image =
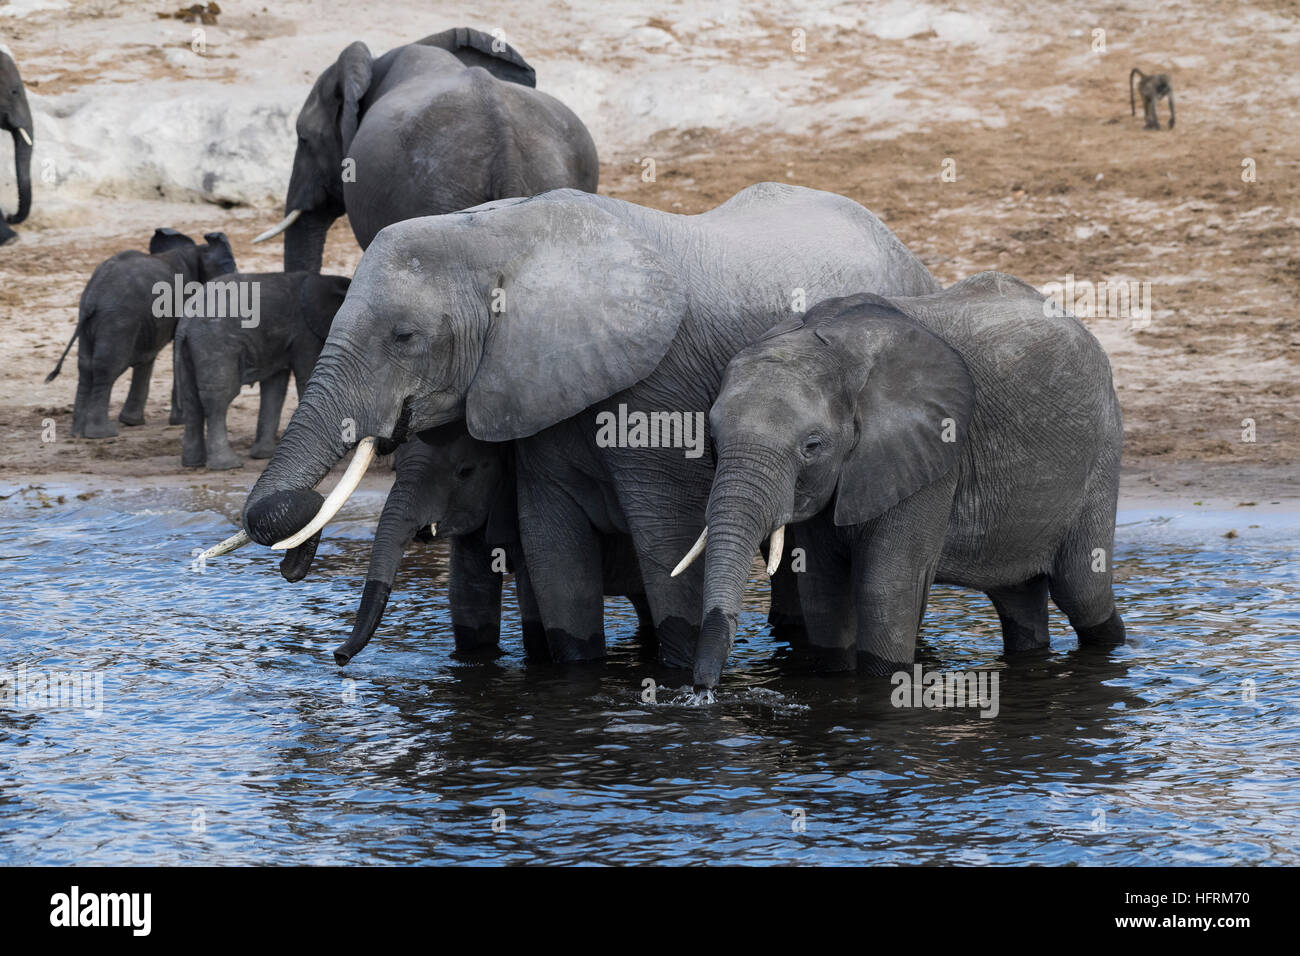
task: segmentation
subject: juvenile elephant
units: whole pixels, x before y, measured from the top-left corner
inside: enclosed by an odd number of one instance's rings
[[[32,196],[30,169],[33,146],[34,128],[24,86],[15,62],[9,54],[0,49],[0,128],[12,134],[14,146],[14,166],[18,192],[18,209],[5,217],[0,225],[0,246],[16,237],[16,233],[5,224],[21,224],[29,214]]]
[[[336,312],[344,300],[350,281],[348,277],[296,272],[224,275],[207,284],[205,296],[204,314],[187,314],[178,323],[173,351],[175,380],[185,429],[182,447],[182,466],[228,469],[242,466],[242,459],[231,449],[226,430],[227,409],[244,385],[259,382],[259,408],[257,434],[249,455],[256,459],[272,456],[291,371],[299,396],[307,384]]]
[[[390,450],[412,433],[464,418],[472,436],[489,441],[515,441],[521,542],[553,659],[590,660],[604,654],[601,536],[631,534],[650,606],[661,658],[667,666],[690,667],[700,618],[701,572],[670,579],[670,571],[701,530],[714,468],[704,421],[729,358],[804,303],[868,289],[898,296],[938,291],[938,284],[919,260],[871,213],[843,196],[766,182],[746,189],[713,211],[681,216],[571,189],[489,204],[463,213],[409,220],[384,229],[364,255],[311,380],[274,456],[246,500],[242,524],[253,540],[283,549],[313,549],[321,529],[353,489],[375,448]],[[337,426],[343,417],[354,421],[363,440],[349,470],[325,506],[313,487],[354,444]],[[656,436],[621,428],[631,413],[658,423]]]
[[[457,651],[470,652],[499,645],[503,573],[514,571],[526,654],[533,660],[546,660],[549,654],[518,536],[513,444],[479,441],[468,434],[462,422],[421,433],[419,438],[399,446],[395,454],[396,479],[386,501],[374,539],[364,591],[350,637],[333,652],[337,663],[343,666],[367,645],[381,620],[403,555],[412,540],[448,539],[450,555],[448,599]],[[624,535],[612,535],[602,542],[604,594],[627,596],[638,612],[643,637],[654,632],[631,542]]]
[[[452,212],[498,198],[530,195],[565,186],[595,192],[599,165],[591,136],[578,118],[559,101],[535,89],[535,72],[511,46],[477,30],[457,27],[390,51],[376,60],[362,42],[351,43],[317,80],[297,119],[298,144],[285,202],[286,220],[253,241],[264,241],[285,230],[284,270],[320,270],[326,235],[332,222],[345,212],[362,250],[384,226],[410,218]]]
[[[1007,652],[1046,646],[1048,593],[1084,643],[1118,643],[1126,634],[1112,594],[1113,543],[1122,436],[1120,411],[1106,354],[1075,317],[1046,308],[1043,294],[1010,276],[984,272],[937,293],[916,297],[856,296],[832,299],[779,326],[731,359],[709,418],[718,460],[706,517],[704,610],[694,676],[697,688],[714,688],[735,634],[742,593],[758,543],[773,538],[769,569],[780,563],[784,525],[796,522],[807,569],[796,575],[809,643],[835,667],[884,674],[912,664],[917,633],[933,581],[986,591],[999,615]]]
[[[233,254],[225,233],[207,233],[203,247],[172,228],[159,228],[151,239],[148,254],[133,250],[121,252],[97,266],[81,297],[76,328],[55,368],[44,378],[47,383],[56,378],[73,343],[81,339],[78,356],[78,382],[71,435],[89,438],[115,437],[118,427],[108,421],[108,404],[114,383],[129,367],[132,371],[130,390],[117,420],[126,426],[142,425],[153,366],[159,352],[172,340],[178,320],[195,285],[237,270]],[[173,384],[171,424],[181,423]]]

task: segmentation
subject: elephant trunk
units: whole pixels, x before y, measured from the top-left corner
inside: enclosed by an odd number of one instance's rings
[[[327,234],[337,215],[313,209],[305,209],[285,231],[284,246],[284,268],[286,272],[305,271],[320,273]],[[286,214],[292,213],[294,209],[286,209]]]
[[[15,127],[13,131],[15,174],[17,182],[19,203],[17,211],[5,218],[9,224],[21,224],[27,217],[31,209],[32,191],[30,169],[33,146],[24,136],[24,132],[30,135],[30,129]]]
[[[733,645],[743,593],[751,572],[754,554],[765,537],[773,536],[773,554],[779,546],[776,534],[789,519],[793,492],[792,468],[784,458],[765,449],[753,445],[721,452],[707,511],[703,616],[694,669],[694,685],[700,690],[716,688],[724,664]]]

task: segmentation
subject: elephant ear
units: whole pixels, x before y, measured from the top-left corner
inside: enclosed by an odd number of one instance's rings
[[[172,228],[157,228],[149,243],[149,254],[157,254],[178,248],[195,245],[194,241],[189,237]]]
[[[866,374],[856,393],[855,422],[858,440],[842,467],[836,495],[834,524],[853,525],[870,521],[955,468],[965,447],[975,402],[975,386],[963,358],[948,343],[887,304],[866,307],[818,328],[817,335],[849,356],[852,367]]]
[[[499,79],[529,87],[536,87],[535,71],[512,46],[490,35],[471,28],[460,27],[450,29],[418,41],[417,45],[432,46],[446,50],[454,55],[468,67],[482,67]]]
[[[362,41],[354,41],[341,52],[335,64],[331,67],[337,74],[333,79],[341,105],[339,116],[339,127],[343,152],[346,156],[361,120],[360,105],[371,84],[373,67],[373,58],[367,46]]]
[[[203,235],[208,248],[204,252],[203,257],[208,279],[237,272],[237,268],[232,247],[227,236],[224,232],[211,232]]]
[[[467,393],[466,418],[471,434],[482,440],[505,441],[526,437],[564,420],[642,380],[654,370],[669,349],[687,305],[682,283],[657,251],[619,219],[590,202],[534,199],[474,215],[475,224],[498,233],[484,247],[522,248],[514,259],[480,269],[491,307],[481,360]]]
[[[312,334],[323,341],[327,338],[335,315],[345,299],[351,280],[343,276],[308,274],[299,288],[299,313]]]

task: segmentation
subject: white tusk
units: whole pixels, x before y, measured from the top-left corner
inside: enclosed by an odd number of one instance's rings
[[[779,566],[782,557],[784,542],[785,526],[781,525],[771,536],[769,548],[769,560],[767,566],[767,572],[770,576],[774,575]]]
[[[19,128],[18,132],[19,132],[25,142],[29,146],[33,146],[33,142],[31,137],[29,133],[23,128]]]
[[[438,523],[434,522],[430,524],[429,528],[431,536],[436,537],[437,531],[437,524]]]
[[[375,454],[376,438],[367,436],[359,442],[353,458],[341,479],[323,503],[315,517],[305,527],[295,534],[272,545],[274,550],[285,550],[296,547],[310,538],[320,530],[335,516],[358,486]]]
[[[270,239],[280,234],[292,225],[302,215],[302,210],[298,209],[291,210],[283,221],[274,227],[261,234],[251,241],[256,244]]]
[[[251,538],[245,531],[241,531],[208,549],[199,556],[200,561],[221,556],[230,553],[251,543]]]
[[[705,549],[708,532],[707,525],[703,530],[695,543],[671,573],[670,577],[676,577],[692,564],[695,560]]]

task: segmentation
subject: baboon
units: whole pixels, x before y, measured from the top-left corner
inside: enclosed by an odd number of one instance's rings
[[[1131,114],[1136,116],[1133,81],[1135,76],[1140,78],[1136,91],[1144,101],[1145,128],[1159,130],[1159,125],[1156,107],[1157,101],[1163,97],[1168,99],[1170,115],[1169,128],[1173,129],[1175,122],[1174,99],[1171,82],[1167,74],[1159,74],[1147,75],[1134,66],[1130,74],[1130,96]]]

